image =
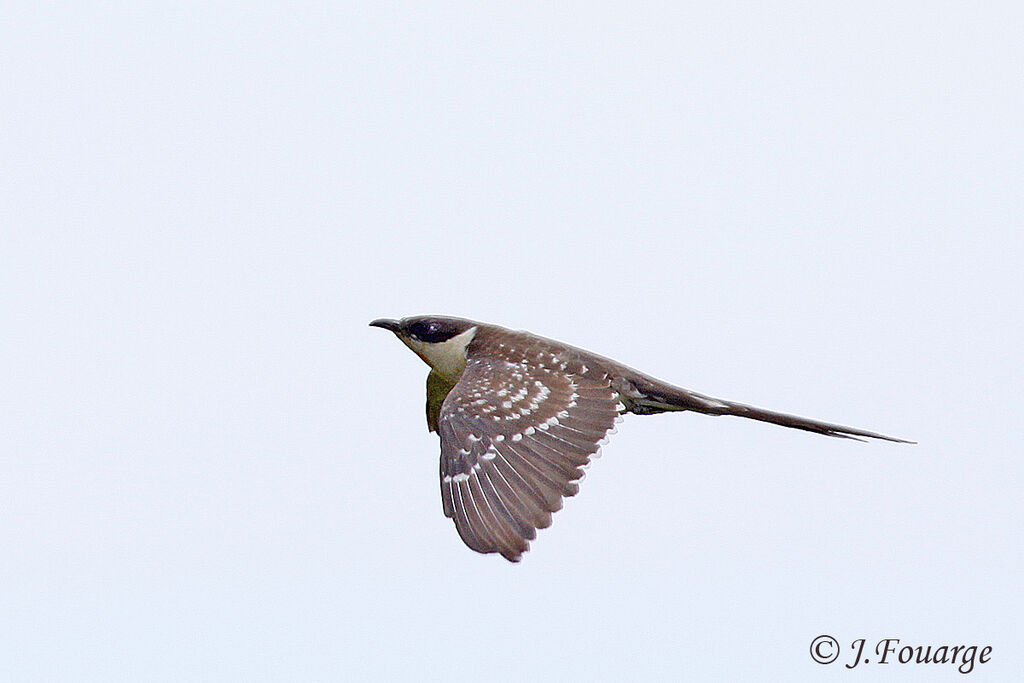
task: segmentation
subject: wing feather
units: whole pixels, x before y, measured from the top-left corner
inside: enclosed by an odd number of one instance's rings
[[[449,482],[452,487],[452,498],[454,502],[456,526],[464,542],[472,549],[482,553],[488,552],[488,547],[482,543],[469,519],[463,494],[461,483]]]
[[[520,539],[511,528],[503,513],[496,510],[485,487],[486,475],[480,472],[477,477],[473,477],[468,480],[469,487],[481,518],[488,531],[488,535],[491,542],[491,552],[498,551],[504,548],[515,548],[522,552],[526,547],[525,542]]]
[[[560,483],[551,479],[538,464],[532,462],[539,459],[529,450],[516,448],[505,442],[495,445],[501,456],[516,472],[531,490],[536,500],[540,502],[545,512],[554,512],[562,507],[561,500],[562,495]]]
[[[538,530],[551,525],[552,513],[562,508],[563,498],[575,495],[585,467],[613,426],[622,406],[606,378],[552,371],[536,365],[471,357],[462,378],[450,389],[438,411],[437,430],[441,440],[441,489],[444,514],[453,520],[465,544],[479,553],[499,553],[511,562],[519,560]]]
[[[478,474],[479,483],[492,508],[515,538],[524,544],[523,552],[528,546],[525,540],[533,540],[536,536],[536,529],[523,521],[525,514],[517,506],[507,503],[508,495],[502,487],[507,486],[501,477],[490,464],[482,467]],[[500,481],[498,485],[493,484],[495,480]],[[508,548],[514,544],[508,544]]]

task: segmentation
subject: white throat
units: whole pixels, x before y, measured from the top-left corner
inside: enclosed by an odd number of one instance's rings
[[[475,326],[443,342],[435,343],[426,343],[410,338],[401,340],[438,373],[449,379],[457,381],[461,376],[467,361],[467,348],[477,332],[477,327]]]

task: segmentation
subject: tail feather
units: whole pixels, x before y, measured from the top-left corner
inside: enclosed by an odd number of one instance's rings
[[[639,388],[644,396],[633,402],[632,412],[646,414],[669,411],[682,411],[687,410],[712,415],[724,415],[737,416],[829,436],[857,440],[873,439],[912,444],[916,442],[893,437],[874,432],[811,419],[710,397],[685,389],[664,385]]]

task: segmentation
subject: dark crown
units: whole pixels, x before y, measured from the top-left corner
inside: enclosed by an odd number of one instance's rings
[[[412,338],[425,343],[440,343],[448,340],[455,336],[464,332],[473,325],[470,321],[454,318],[431,316],[418,316],[404,319],[401,322],[403,330]]]

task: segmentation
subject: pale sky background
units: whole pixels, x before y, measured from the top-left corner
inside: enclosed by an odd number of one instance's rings
[[[31,3],[5,4],[0,22],[0,450],[0,680],[21,681],[650,680],[1020,680],[1022,653],[1022,226],[1024,222],[1024,12],[1018,3],[794,3],[771,9],[745,4],[387,4]],[[627,418],[581,487],[518,566],[468,551],[440,509],[436,439],[423,416],[425,365],[369,320],[422,313],[459,315],[563,339],[701,392],[918,440],[919,446],[847,442],[737,419],[682,414]],[[992,645],[992,659],[965,679],[950,665],[865,665],[855,671],[813,663],[808,645],[819,634],[921,645]]]

